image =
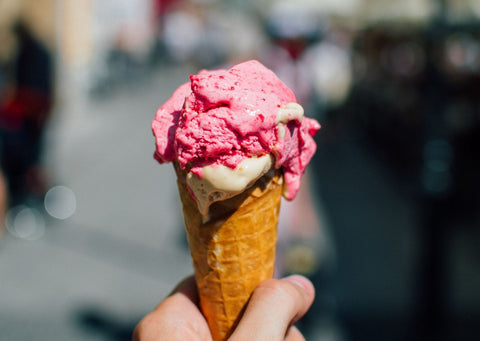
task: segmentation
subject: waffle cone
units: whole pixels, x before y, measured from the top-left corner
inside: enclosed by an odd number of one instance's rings
[[[234,328],[252,292],[260,282],[273,276],[278,217],[280,206],[283,180],[280,172],[269,172],[244,192],[232,198],[211,204],[209,220],[205,223],[186,185],[184,172],[177,167],[178,187],[183,206],[184,219],[192,258],[202,311],[207,320],[214,340],[225,340]]]

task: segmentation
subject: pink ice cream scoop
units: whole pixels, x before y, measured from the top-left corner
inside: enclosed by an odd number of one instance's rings
[[[257,61],[252,60],[234,66],[227,70],[200,71],[197,75],[190,75],[190,82],[179,87],[167,101],[158,110],[152,124],[153,132],[156,138],[156,148],[155,157],[160,163],[177,161],[182,169],[187,168],[201,180],[204,175],[205,167],[215,168],[221,166],[234,170],[247,159],[256,159],[271,154],[272,168],[281,168],[284,174],[285,186],[284,197],[290,200],[294,198],[299,187],[301,177],[317,147],[312,137],[320,128],[318,121],[303,116],[303,109],[297,102],[294,93],[270,70]]]

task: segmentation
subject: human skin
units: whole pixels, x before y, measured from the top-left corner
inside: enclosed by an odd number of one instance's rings
[[[248,340],[253,341],[267,340],[278,341],[282,340],[289,341],[298,341],[305,340],[301,333],[294,325],[308,310],[314,299],[314,288],[311,282],[303,276],[294,275],[281,279],[270,279],[262,282],[254,291],[243,315],[236,328],[230,337],[230,341]],[[154,311],[144,317],[137,326],[133,334],[133,341],[155,341],[172,340],[212,341],[212,339],[207,323],[198,307],[198,297],[193,275],[182,281],[172,293],[156,307]]]

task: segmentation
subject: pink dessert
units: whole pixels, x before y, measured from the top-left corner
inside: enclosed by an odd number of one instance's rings
[[[257,61],[252,60],[234,66],[227,70],[200,71],[197,75],[190,75],[190,82],[183,84],[173,94],[158,110],[152,124],[153,132],[156,138],[156,148],[155,157],[160,163],[177,161],[182,169],[187,168],[201,180],[204,176],[205,167],[215,168],[222,165],[234,171],[243,161],[270,155],[272,160],[271,167],[283,170],[285,185],[284,197],[289,200],[294,198],[300,185],[300,180],[317,147],[312,137],[320,128],[318,121],[303,116],[303,109],[297,102],[294,94],[274,73]]]

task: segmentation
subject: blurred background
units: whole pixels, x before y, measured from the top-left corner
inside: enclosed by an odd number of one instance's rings
[[[479,196],[480,147],[480,2],[473,0],[299,0],[295,1],[131,0],[0,0],[0,217],[3,221],[0,239],[0,340],[129,340],[135,324],[161,300],[179,280],[192,272],[172,167],[159,165],[153,160],[154,141],[149,127],[156,110],[189,75],[203,68],[221,68],[255,57],[276,72],[296,93],[308,116],[316,118],[323,126],[316,138],[318,149],[295,202],[283,202],[279,236],[277,276],[295,272],[309,275],[317,289],[317,300],[299,326],[308,340],[478,340],[480,336],[480,204]]]

